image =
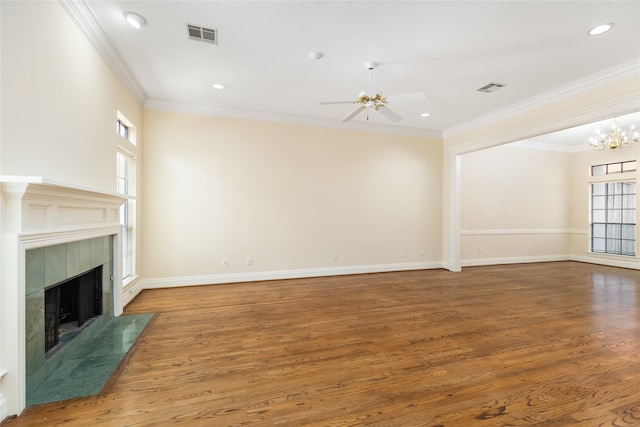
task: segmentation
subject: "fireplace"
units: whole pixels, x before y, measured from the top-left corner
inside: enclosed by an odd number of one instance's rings
[[[0,419],[13,414],[20,414],[26,405],[28,396],[56,370],[69,361],[83,354],[87,344],[107,322],[122,313],[123,300],[121,232],[119,210],[124,200],[121,195],[65,183],[41,177],[0,176],[2,248],[0,252],[2,296],[0,300],[0,322],[5,326],[0,333]],[[71,281],[56,291],[49,290]]]
[[[30,249],[25,252],[25,362],[26,396],[28,402],[36,390],[58,369],[66,363],[81,357],[85,350],[85,346],[114,315],[113,295],[116,290],[114,286],[114,236],[104,236]]]
[[[46,357],[79,334],[85,326],[89,325],[94,319],[102,314],[102,265],[85,273],[45,289],[45,314],[44,319],[45,349]]]

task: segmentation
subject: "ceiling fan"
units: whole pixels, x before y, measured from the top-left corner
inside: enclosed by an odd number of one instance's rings
[[[369,111],[374,110],[379,112],[388,119],[395,123],[399,121],[403,118],[388,107],[386,104],[409,101],[422,101],[426,99],[425,93],[414,93],[384,96],[377,89],[373,82],[372,75],[377,63],[373,62],[368,62],[364,65],[369,71],[369,81],[366,87],[359,94],[357,100],[353,101],[320,101],[317,105],[352,104],[358,104],[357,108],[342,120],[342,122],[348,122],[362,112],[366,111],[366,118],[369,119]]]

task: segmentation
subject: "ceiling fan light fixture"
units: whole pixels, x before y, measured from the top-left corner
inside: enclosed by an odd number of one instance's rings
[[[430,113],[426,112],[422,113],[419,115],[424,118],[427,117],[431,116],[430,115]]]
[[[610,30],[614,27],[614,23],[606,23],[597,26],[591,29],[587,34],[591,36],[594,36],[602,34]]]
[[[215,83],[211,86],[214,88],[218,90],[221,90],[225,88],[225,86],[223,84],[219,83]]]
[[[125,19],[133,28],[138,29],[145,25],[146,22],[144,18],[140,15],[136,13],[132,12],[127,12],[123,14],[123,15]]]
[[[378,64],[374,62],[367,62],[365,65],[369,72],[369,81],[365,90],[359,92],[357,100],[353,101],[320,101],[317,105],[346,104],[357,104],[356,109],[342,120],[342,122],[347,122],[351,120],[363,111],[366,111],[366,119],[369,120],[369,110],[375,110],[394,123],[401,120],[403,118],[386,105],[389,103],[394,104],[398,102],[409,101],[421,101],[426,98],[424,93],[415,93],[384,96],[374,87],[372,75],[373,70]]]

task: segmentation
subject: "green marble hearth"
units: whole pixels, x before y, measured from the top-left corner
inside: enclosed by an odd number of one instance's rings
[[[114,258],[113,236],[103,236],[83,240],[27,250],[25,255],[25,328],[26,372],[26,392],[28,402],[32,393],[67,361],[75,359],[84,352],[83,347],[87,341],[93,338],[113,316],[113,290]],[[81,332],[68,342],[50,354],[45,354],[45,289],[100,266],[102,267],[102,314],[88,322]]]
[[[125,315],[111,319],[89,340],[84,344],[81,352],[77,352],[72,358],[68,358],[42,383],[27,396],[27,406],[65,400],[100,393],[149,322],[153,318],[153,313],[134,315]]]

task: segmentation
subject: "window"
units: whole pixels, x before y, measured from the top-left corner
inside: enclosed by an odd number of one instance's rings
[[[128,283],[135,275],[135,243],[136,205],[135,192],[136,166],[135,127],[119,112],[117,113],[116,128],[117,134],[122,137],[118,146],[116,156],[116,176],[117,192],[128,197],[120,209],[120,220],[122,228],[122,243],[123,265],[122,275],[124,284]]]
[[[129,127],[123,123],[120,119],[118,119],[116,125],[116,130],[118,134],[127,140],[129,140]]]
[[[618,181],[616,182],[601,182],[592,184],[591,193],[591,252],[602,253],[631,256],[635,256],[636,214],[636,181]]]
[[[596,165],[591,167],[591,176],[601,176],[620,173],[632,172],[636,171],[636,166],[637,160],[629,161],[606,164]]]
[[[120,220],[122,228],[123,275],[123,279],[130,278],[133,274],[133,266],[134,254],[133,250],[134,244],[134,226],[135,222],[132,213],[132,208],[135,202],[134,200],[128,199],[121,205],[120,212]],[[122,152],[117,152],[117,192],[124,195],[130,195],[130,177],[132,169],[132,165],[133,159]]]

